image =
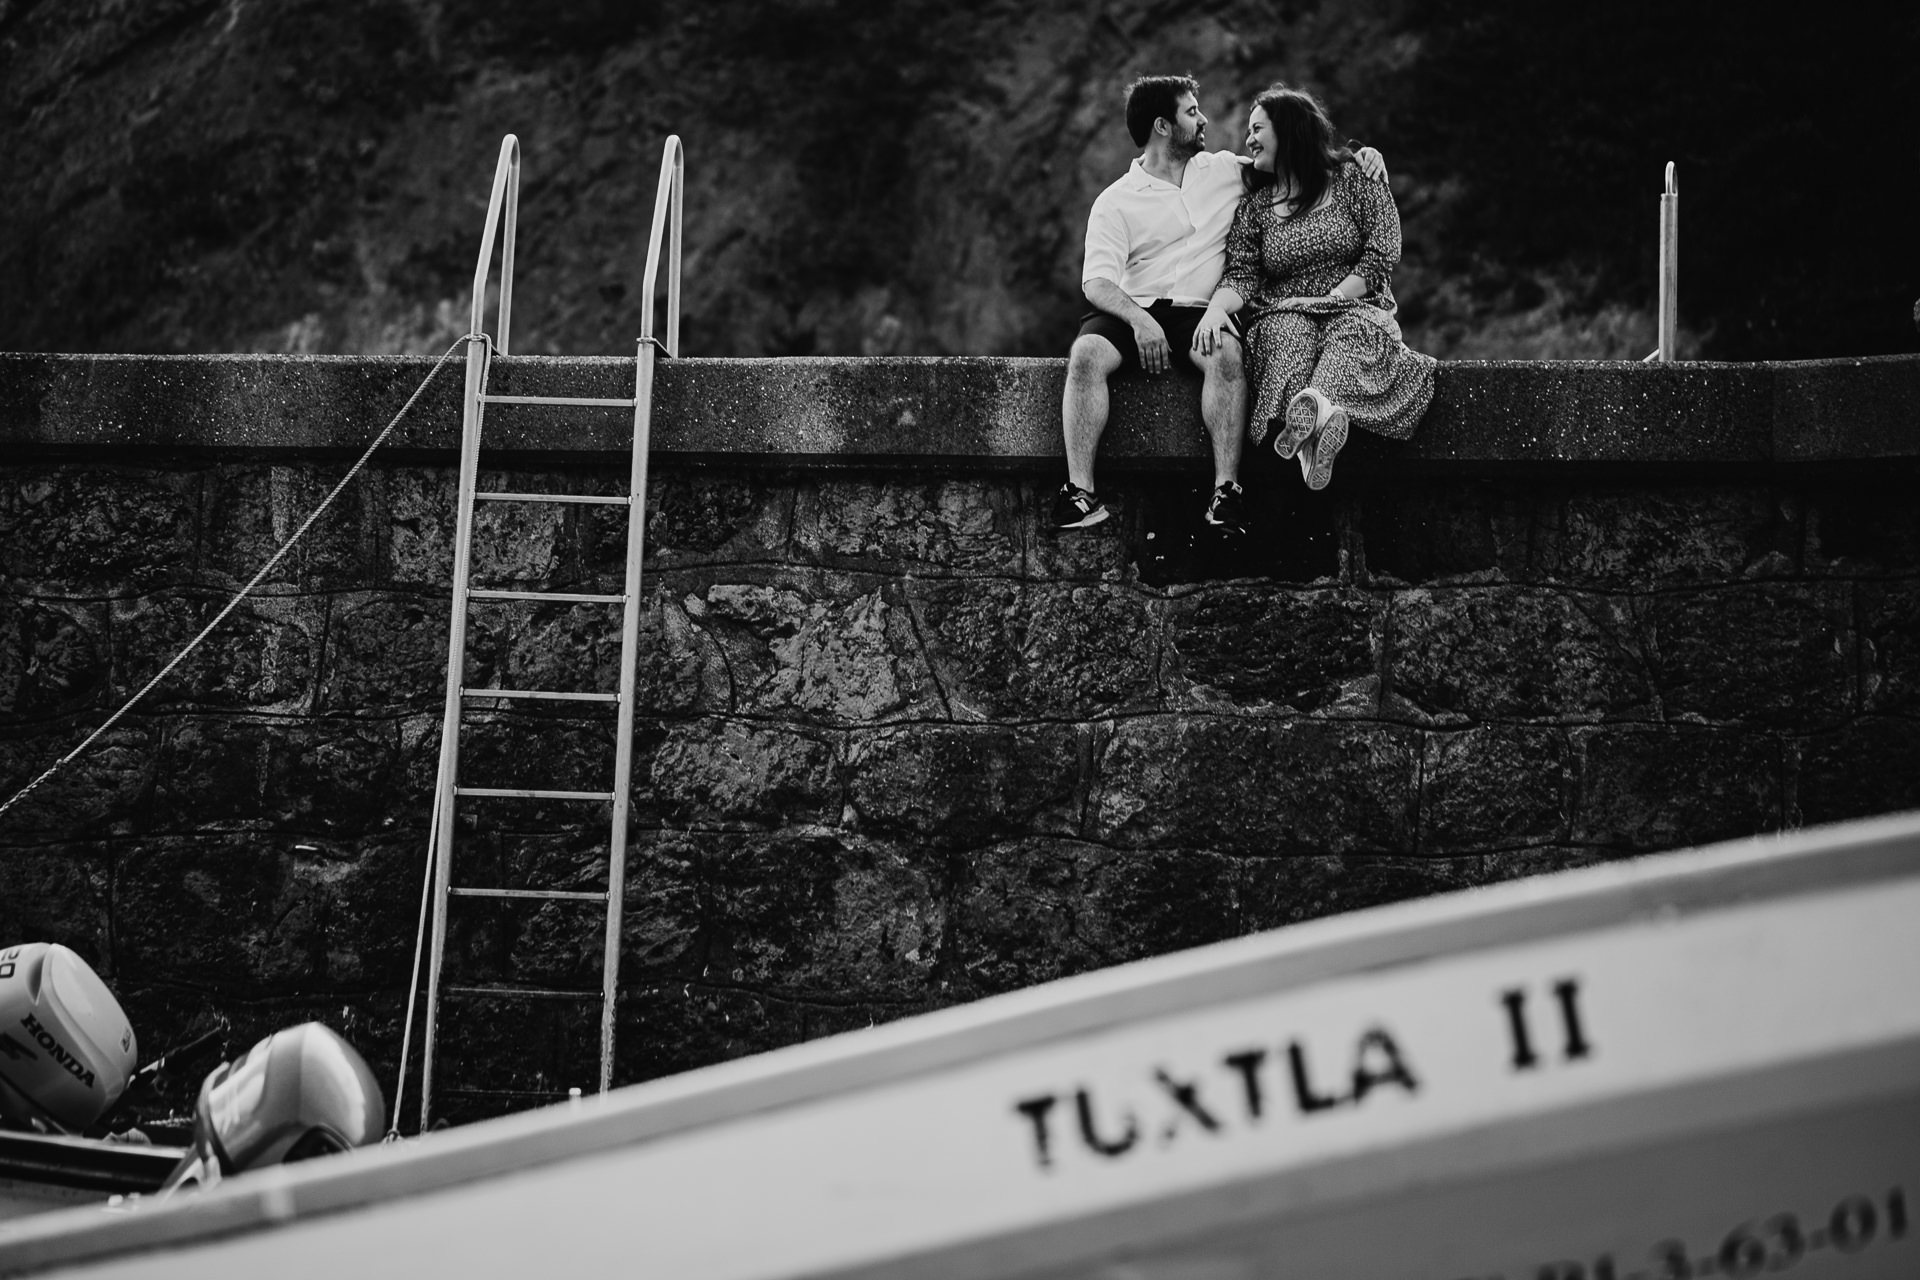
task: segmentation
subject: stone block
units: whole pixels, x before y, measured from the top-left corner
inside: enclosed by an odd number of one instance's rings
[[[1044,724],[960,726],[915,725],[855,735],[849,746],[844,770],[850,803],[863,831],[907,834],[941,847],[970,847],[1026,833],[1077,835],[1084,801],[1083,763],[1090,751],[1090,733],[1083,727]]]
[[[1167,644],[1164,684],[1198,703],[1223,702],[1248,708],[1289,707],[1306,712],[1336,704],[1363,715],[1373,710],[1378,681],[1379,643],[1386,615],[1385,599],[1348,589],[1289,591],[1258,583],[1235,583],[1205,589],[1170,600],[1165,608]]]
[[[1569,742],[1563,729],[1489,724],[1462,732],[1431,732],[1425,738],[1421,772],[1420,851],[1424,854],[1465,854],[1565,842],[1574,798],[1574,770]]]
[[[647,568],[667,569],[706,565],[768,562],[792,559],[788,544],[795,499],[792,487],[772,484],[754,474],[676,470],[657,473],[648,480],[645,556]],[[593,571],[618,578],[626,562],[627,512],[614,508],[595,508]]]
[[[743,712],[845,724],[945,716],[936,681],[922,652],[903,584],[831,573],[797,574],[758,575],[748,581],[712,582],[687,593],[680,602],[695,628],[714,641],[725,656],[734,707]]]
[[[438,712],[444,704],[447,661],[448,606],[444,598],[409,596],[340,597],[333,602],[318,703],[319,710],[331,715],[389,715],[400,708]],[[476,608],[469,614],[466,679],[477,686],[492,683],[500,664],[499,654],[503,641],[491,611]]]
[[[379,989],[402,997],[411,968],[423,879],[429,852],[425,831],[391,830],[385,814],[379,822],[366,823],[371,832],[344,837],[310,835],[296,842],[295,880],[316,897],[308,909],[325,933],[325,974],[315,974],[317,986],[323,978],[346,999]],[[399,1047],[397,1038],[383,1048],[397,1061]]]
[[[1300,923],[1304,921],[1472,887],[1483,879],[1482,859],[1476,856],[1450,858],[1366,855],[1265,857],[1245,860],[1240,869],[1241,931],[1249,933]]]
[[[1853,713],[1855,649],[1850,592],[1845,583],[1757,584],[1657,594],[1639,602],[1656,687],[1667,717],[1811,727],[1843,720]]]
[[[624,995],[620,1012],[616,1083],[629,1083],[651,1079],[796,1044],[919,1011],[920,1006],[871,1001],[819,1001],[784,998],[760,991],[704,982],[639,984]]]
[[[1911,465],[1883,463],[1866,472],[1852,467],[1808,485],[1806,566],[1811,571],[1850,577],[1911,575],[1920,563],[1920,502],[1914,501],[1919,478]]]
[[[464,786],[609,792],[614,776],[617,723],[610,706],[558,712],[473,710],[462,720],[459,781]],[[484,798],[462,801],[462,811],[481,816],[477,819],[487,825],[531,822],[542,830],[590,821],[590,815],[599,815],[605,802]],[[604,825],[606,819],[591,816],[591,820]]]
[[[829,567],[892,573],[954,573],[1018,575],[1024,562],[1022,533],[1031,522],[1030,510],[1019,502],[1018,489],[982,478],[929,479],[906,477],[828,478],[799,486],[794,517],[794,545],[799,554]]]
[[[475,502],[469,582],[472,587],[529,590],[559,590],[574,585],[569,519],[578,515],[569,505],[525,502]],[[537,477],[512,477],[516,492],[547,490]]]
[[[105,605],[0,595],[0,723],[12,723],[70,712],[101,703],[111,694],[108,678],[110,667],[107,610]]]
[[[161,585],[189,582],[194,575],[196,514],[201,486],[198,472],[31,464],[8,466],[0,483],[0,544],[6,547],[6,572],[26,591],[42,583],[54,593],[118,596]]]
[[[141,703],[143,711],[188,707],[305,712],[314,698],[318,654],[325,631],[326,598],[312,596],[254,596],[239,604]],[[112,651],[115,694],[124,698],[139,690],[183,651],[229,603],[228,597],[165,593],[114,602]]]
[[[69,946],[111,982],[116,973],[111,914],[111,870],[114,848],[108,840],[9,849],[0,862],[0,947],[29,942],[51,942]]]
[[[448,917],[444,980],[459,985],[518,985],[596,994],[601,990],[605,926],[604,905],[590,902],[484,898],[452,899]],[[598,1021],[597,1000],[582,1000],[581,1009]],[[518,1018],[522,1012],[507,1005],[509,1018]]]
[[[452,466],[389,469],[380,476],[386,506],[381,545],[384,549],[379,580],[366,585],[450,593],[458,510],[458,471]]]
[[[1894,583],[1861,583],[1855,588],[1863,654],[1862,702],[1868,712],[1920,714],[1920,581],[1910,580]]]
[[[1177,717],[1147,717],[1120,721],[1097,747],[1090,838],[1126,848],[1193,849],[1259,855],[1285,853],[1412,852],[1420,745],[1418,731],[1395,725],[1328,720],[1269,720],[1189,714]]]
[[[1799,572],[1805,529],[1804,509],[1797,497],[1768,486],[1715,484],[1667,487],[1622,483],[1584,487],[1566,497],[1560,554],[1548,568],[1555,580],[1584,587],[1647,590],[1790,575]]]
[[[358,720],[301,722],[282,719],[197,716],[174,721],[167,730],[159,754],[152,801],[154,830],[171,834],[225,828],[316,832],[338,839],[381,828],[401,812],[398,734],[390,722]]]
[[[1651,851],[1678,848],[1776,830],[1783,826],[1783,757],[1780,742],[1770,734],[1752,729],[1685,726],[1615,726],[1575,731],[1572,737],[1581,786],[1572,829],[1573,844],[1616,850]]]
[[[941,955],[946,931],[943,861],[904,846],[831,832],[789,830],[761,835],[717,835],[701,839],[698,860],[703,910],[700,976],[706,980],[783,997],[818,1000],[919,999]]]
[[[343,883],[360,871],[353,847],[326,847],[290,835],[229,834],[145,838],[116,857],[114,873],[115,946],[119,968],[144,982],[188,985],[244,1001],[277,995],[330,993],[336,983],[361,983],[373,978],[356,958],[368,939],[355,934],[358,925],[378,922],[410,940],[411,930],[399,922],[410,915],[415,893],[399,894],[399,884],[409,877],[395,874],[384,886],[400,909],[383,916],[339,911]],[[389,965],[376,966],[377,979],[391,982],[398,976]],[[377,891],[360,899],[363,904],[382,895]]]
[[[1652,690],[1625,600],[1507,585],[1503,587],[1416,589],[1395,594],[1389,620],[1388,691],[1417,713],[1448,723],[1464,719],[1514,718],[1578,721],[1615,717],[1648,705]]]
[[[1025,576],[1031,580],[1053,582],[1122,582],[1132,577],[1142,525],[1150,508],[1146,487],[1134,482],[1101,480],[1100,496],[1112,513],[1106,521],[1086,529],[1056,531],[1049,523],[1054,496],[1065,476],[1061,475],[1018,486],[1018,507],[1024,514],[1021,536],[1026,547]]]
[[[1305,490],[1294,463],[1280,464],[1269,452],[1253,451],[1241,470],[1246,530],[1244,536],[1228,535],[1205,525],[1203,517],[1212,497],[1211,474],[1203,470],[1158,481],[1133,481],[1122,487],[1139,517],[1129,529],[1140,582],[1156,587],[1257,577],[1296,585],[1340,578],[1343,564],[1341,503],[1337,492]]]
[[[955,717],[967,719],[1046,717],[1091,718],[1116,712],[1154,708],[1162,701],[1157,674],[1162,650],[1156,604],[1129,588],[1114,584],[1072,586],[1061,583],[1018,584],[995,580],[959,580],[907,585],[929,659]]]
[[[1069,841],[1034,838],[1009,842],[967,854],[953,909],[953,966],[959,993],[969,997],[1003,992],[1108,965],[1221,940],[1238,931],[1234,861],[1199,852],[1129,852]]]
[[[1525,577],[1533,512],[1490,481],[1431,481],[1419,483],[1379,480],[1364,486],[1358,494],[1356,519],[1362,540],[1365,573],[1369,579],[1410,585]],[[1523,506],[1517,520],[1514,505]]]
[[[1612,849],[1559,845],[1544,845],[1532,848],[1494,851],[1482,856],[1483,883],[1492,883],[1541,875],[1550,875],[1620,859],[1621,855]]]
[[[744,720],[704,719],[658,727],[644,739],[635,734],[635,808],[664,824],[736,828],[832,823],[844,808],[842,789],[836,777],[835,750],[829,740],[801,730]]]
[[[708,963],[704,931],[708,907],[702,873],[701,849],[714,837],[704,832],[647,829],[632,831],[628,844],[626,890],[622,920],[622,985],[626,986],[673,979],[696,980]]]
[[[347,471],[348,464],[307,462],[296,465],[254,466],[216,466],[207,472],[197,579],[209,585],[233,590],[251,581],[295,535]],[[351,589],[369,586],[375,572],[379,530],[375,514],[380,504],[376,474],[363,470],[349,483],[274,567],[258,589],[264,591]]]
[[[519,1111],[567,1102],[570,1087],[592,1097],[598,1086],[600,1006],[595,999],[540,1000],[464,997],[444,1002],[436,1055],[433,1124],[463,1125]]]
[[[681,601],[688,592],[669,575],[654,578],[647,609],[640,619],[636,660],[636,705],[639,715],[662,715],[723,712],[734,708],[734,675],[717,640],[693,623]]]
[[[11,799],[51,768],[57,771],[8,811],[5,830],[15,839],[28,836],[73,839],[134,830],[144,822],[157,772],[158,734],[154,723],[131,717],[120,722],[69,763],[60,764],[92,731],[93,725],[49,725],[43,731],[0,738],[0,797]]]
[[[618,692],[620,669],[621,619],[619,607],[593,603],[538,603],[517,601],[477,603],[470,611],[470,625],[483,617],[488,638],[496,642],[484,685],[468,681],[471,688],[487,687],[572,692]],[[476,675],[479,655],[469,643],[468,674]],[[537,703],[514,703],[520,711],[553,710]],[[649,653],[644,643],[635,654]],[[569,705],[566,709],[577,713],[581,708]]]
[[[1794,790],[1798,822],[1811,825],[1920,808],[1920,720],[1872,715],[1800,740]]]

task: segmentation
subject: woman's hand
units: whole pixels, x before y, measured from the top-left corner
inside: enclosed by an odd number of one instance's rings
[[[1212,303],[1207,308],[1195,330],[1190,350],[1196,354],[1210,355],[1220,349],[1228,340],[1228,313],[1216,303]]]

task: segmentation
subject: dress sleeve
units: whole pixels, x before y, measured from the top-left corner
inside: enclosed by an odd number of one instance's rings
[[[1400,258],[1402,245],[1400,219],[1391,192],[1385,184],[1365,179],[1356,167],[1349,170],[1343,183],[1351,214],[1362,235],[1361,255],[1353,270],[1365,280],[1370,294],[1379,293],[1389,285],[1393,270]]]
[[[1083,284],[1096,279],[1104,279],[1119,287],[1124,282],[1128,252],[1128,239],[1124,216],[1104,194],[1096,199],[1089,214],[1085,243],[1082,279]]]
[[[1261,265],[1261,233],[1255,216],[1253,199],[1244,195],[1235,211],[1227,236],[1225,269],[1219,284],[1238,293],[1245,302],[1251,303],[1259,289]]]

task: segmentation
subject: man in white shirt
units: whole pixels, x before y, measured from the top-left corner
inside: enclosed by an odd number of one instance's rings
[[[1071,350],[1062,410],[1068,479],[1054,498],[1050,522],[1057,529],[1085,528],[1103,522],[1111,512],[1093,490],[1093,461],[1108,418],[1108,378],[1126,368],[1162,376],[1175,366],[1197,370],[1202,376],[1201,410],[1214,454],[1214,490],[1203,519],[1216,530],[1244,531],[1238,472],[1248,409],[1238,328],[1228,342],[1193,344],[1193,334],[1224,269],[1226,235],[1242,193],[1242,157],[1204,150],[1206,120],[1197,103],[1197,83],[1189,77],[1142,77],[1129,86],[1126,115],[1129,133],[1144,149],[1126,174],[1097,196],[1088,219],[1082,285],[1089,309]],[[1384,177],[1377,153],[1366,147],[1357,156],[1370,176]]]

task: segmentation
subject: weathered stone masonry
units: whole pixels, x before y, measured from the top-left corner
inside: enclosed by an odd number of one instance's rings
[[[664,366],[652,486],[620,1075],[635,1080],[1125,960],[1363,905],[1609,858],[1920,804],[1920,358],[1778,366],[1446,365],[1430,422],[1410,448],[1354,448],[1324,500],[1266,475],[1252,551],[1226,558],[1190,541],[1204,469],[1190,386],[1135,387],[1119,393],[1104,475],[1121,515],[1102,529],[1055,539],[1035,519],[1056,476],[1059,361],[696,361]],[[458,369],[449,369],[405,432],[255,598],[89,756],[0,822],[0,939],[66,941],[110,975],[151,1054],[221,1013],[236,1049],[271,1026],[318,1015],[356,1039],[390,1078],[415,922],[444,670]],[[0,789],[9,796],[157,671],[294,528],[428,368],[411,360],[0,357]],[[617,663],[617,620],[603,607],[478,607],[468,681],[498,687],[608,689]],[[626,516],[615,508],[483,506],[476,581],[617,592]],[[492,806],[462,840],[466,882],[591,888],[602,873],[605,811],[554,803]],[[466,904],[455,934],[462,977],[592,988],[600,923],[591,907]],[[500,409],[489,431],[488,486],[614,492],[625,483],[623,418]],[[604,787],[613,743],[606,715],[492,712],[468,735],[466,781]],[[591,1009],[484,1010],[476,1044],[527,1060],[511,1081],[472,1052],[455,1072],[487,1086],[592,1085]],[[520,360],[498,366],[514,389],[620,394],[627,362]],[[182,1079],[153,1108],[191,1097]]]

